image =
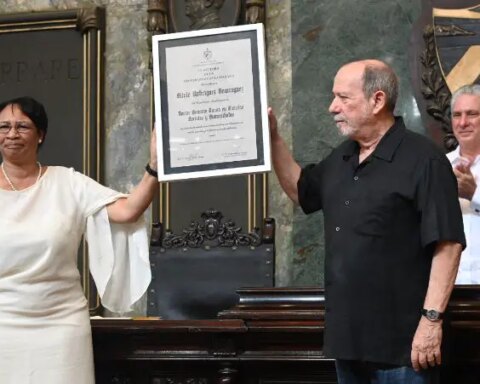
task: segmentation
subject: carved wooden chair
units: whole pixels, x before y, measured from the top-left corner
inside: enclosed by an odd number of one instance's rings
[[[246,234],[231,221],[224,222],[222,213],[212,209],[201,214],[201,222],[192,221],[189,228],[183,230],[183,234],[174,234],[167,230],[162,237],[161,226],[157,224],[152,231],[150,254],[152,273],[152,281],[148,291],[148,302],[147,315],[152,316],[159,316],[163,319],[215,319],[220,311],[233,307],[238,301],[237,289],[244,287],[273,287],[275,258],[274,239],[275,226],[273,219],[265,219],[262,231],[258,229]]]

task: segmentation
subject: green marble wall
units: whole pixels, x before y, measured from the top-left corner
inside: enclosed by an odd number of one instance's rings
[[[408,128],[420,132],[424,132],[410,82],[408,55],[407,52],[412,26],[421,13],[421,0],[291,0],[291,51],[292,93],[291,134],[294,157],[303,165],[312,162],[316,162],[327,155],[341,140],[328,112],[328,107],[331,101],[332,80],[338,68],[343,64],[350,61],[365,58],[378,58],[391,64],[399,76],[401,87],[397,113],[403,116]],[[295,207],[292,230],[292,252],[290,256],[288,280],[281,282],[287,285],[302,285],[323,284],[323,264],[324,252],[323,221],[321,213],[305,216],[299,209]]]

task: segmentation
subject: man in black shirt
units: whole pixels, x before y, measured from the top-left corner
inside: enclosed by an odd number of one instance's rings
[[[449,162],[443,153],[426,138],[406,129],[401,118],[393,116],[398,90],[397,77],[389,66],[379,60],[365,60],[347,64],[338,71],[333,84],[333,100],[329,109],[341,134],[348,138],[321,162],[301,169],[294,160],[277,131],[277,124],[273,111],[269,110],[273,163],[281,185],[290,198],[299,204],[306,213],[324,210],[326,256],[325,263],[326,324],[324,345],[326,355],[336,359],[339,384],[375,383],[382,384],[420,384],[433,383],[434,368],[441,363],[442,317],[455,281],[460,254],[465,245],[461,213],[457,197],[456,181]]]

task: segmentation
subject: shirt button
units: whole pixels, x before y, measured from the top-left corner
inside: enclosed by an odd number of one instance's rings
[[[335,229],[335,231],[338,231],[336,232],[340,231],[341,228],[337,226]]]
[[[356,181],[360,178],[358,176],[354,176],[353,180],[354,179]]]
[[[345,202],[345,206],[346,204],[348,206],[350,203],[349,199],[348,201],[347,199]]]

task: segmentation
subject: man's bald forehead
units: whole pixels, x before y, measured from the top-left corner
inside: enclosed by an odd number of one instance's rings
[[[341,67],[339,71],[343,69],[349,69],[356,70],[354,69],[363,70],[368,66],[369,67],[384,68],[389,68],[389,66],[384,62],[380,60],[376,59],[366,59],[364,60],[360,60],[347,63]]]
[[[344,78],[356,79],[361,80],[365,71],[366,66],[364,62],[357,61],[355,62],[348,63],[344,65],[338,70],[336,74],[335,79]]]

